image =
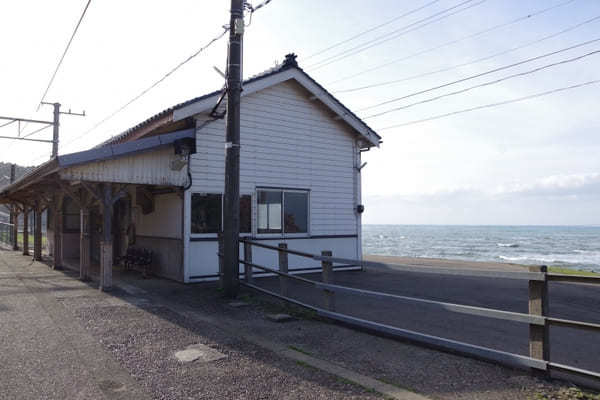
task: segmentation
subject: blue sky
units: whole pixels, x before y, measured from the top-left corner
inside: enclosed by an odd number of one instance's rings
[[[423,123],[381,131],[384,145],[364,155],[368,164],[363,171],[364,221],[374,223],[547,224],[600,224],[600,125],[598,110],[600,84],[554,95]],[[374,26],[432,1],[309,1],[276,0],[256,13],[245,35],[245,76],[257,73],[273,65],[289,52],[298,52],[300,65],[331,92],[402,78],[449,67],[531,42],[600,15],[600,1],[577,0],[495,31],[432,51],[335,84],[339,79],[533,13],[567,0],[509,1],[498,0],[472,1],[469,9],[322,68],[310,68],[316,62],[458,4],[461,0],[441,0],[419,11],[315,57],[308,56]],[[46,100],[59,101],[67,108],[87,110],[87,118],[63,117],[61,154],[88,148],[169,106],[221,86],[222,79],[211,67],[224,65],[225,40],[217,43],[131,106],[77,141],[73,141],[219,33],[227,22],[228,1],[177,1],[163,2],[93,2]],[[0,64],[0,114],[50,119],[51,110],[43,107],[37,114],[34,110],[85,3],[80,0],[64,0],[59,3],[23,0],[0,5],[0,29],[4,51]],[[600,78],[600,54],[585,59],[367,120],[374,129],[489,103],[501,101]],[[478,63],[413,80],[350,93],[335,93],[344,103],[354,110],[600,37],[600,19],[579,28],[546,41]],[[589,45],[457,85],[359,113],[367,115],[598,50],[600,41]],[[47,160],[49,145],[1,142],[0,158],[27,164]],[[2,134],[14,134],[5,127]]]

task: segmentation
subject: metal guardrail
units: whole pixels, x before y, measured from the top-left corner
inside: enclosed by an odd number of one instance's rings
[[[600,278],[594,277],[547,273],[546,266],[529,268],[534,270],[529,272],[481,271],[469,269],[455,269],[408,266],[404,265],[379,263],[335,257],[328,250],[319,255],[288,249],[286,244],[281,243],[278,247],[243,239],[244,247],[244,259],[239,262],[244,265],[245,277],[241,284],[250,288],[315,311],[318,315],[354,326],[444,349],[527,369],[531,368],[547,373],[551,370],[565,372],[600,381],[600,373],[561,364],[550,362],[549,326],[559,326],[580,329],[600,333],[600,324],[556,318],[548,316],[548,281],[600,284]],[[525,279],[529,281],[529,314],[431,300],[342,286],[331,283],[334,263],[351,264],[364,266],[390,267],[402,271],[512,279]],[[399,302],[425,304],[447,311],[529,324],[529,340],[530,356],[525,356],[404,329],[363,319],[340,313],[335,311],[335,293],[392,299]],[[288,273],[288,254],[290,254],[321,261],[322,267],[322,282],[312,280]],[[288,296],[288,279],[308,284],[323,291],[323,308],[304,303]],[[278,252],[279,260],[279,270],[252,263],[252,246],[270,249]],[[276,293],[255,285],[253,281],[253,267],[280,276],[280,292]]]

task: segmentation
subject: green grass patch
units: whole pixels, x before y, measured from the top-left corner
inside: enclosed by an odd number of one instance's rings
[[[312,356],[312,354],[307,351],[302,349],[298,347],[293,345],[289,345],[288,348],[289,348],[300,353],[310,356]]]
[[[554,267],[550,266],[552,267],[548,267],[548,272],[553,273],[570,275],[581,276],[587,276],[600,277],[600,274],[595,272],[578,270],[569,268],[561,267]]]

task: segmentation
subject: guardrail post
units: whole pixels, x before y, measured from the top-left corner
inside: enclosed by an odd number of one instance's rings
[[[331,261],[322,261],[322,283],[333,283],[333,266]],[[324,308],[330,311],[335,311],[335,292],[325,289],[324,290]],[[328,257],[332,257],[332,251],[325,250],[321,252],[321,256]]]
[[[279,243],[278,247],[279,247],[278,255],[279,259],[279,271],[288,274],[288,253],[281,250],[287,250],[287,243]],[[283,296],[288,297],[288,282],[287,277],[279,275],[280,285],[280,294]]]
[[[546,277],[547,270],[547,266],[533,266],[528,269],[532,272],[540,272],[544,274],[544,281],[529,281],[529,313],[533,315],[544,316],[548,316],[549,309],[548,284]],[[529,347],[530,357],[547,361],[551,360],[550,359],[549,326],[548,322],[543,325],[529,325]]]
[[[249,283],[253,283],[253,267],[248,263],[252,263],[252,246],[249,242],[244,242],[244,261],[246,262],[244,265],[244,270],[245,274],[244,276],[245,282]]]

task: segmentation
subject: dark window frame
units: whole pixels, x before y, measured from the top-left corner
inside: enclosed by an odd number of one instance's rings
[[[219,233],[223,233],[224,217],[223,209],[224,205],[223,193],[193,192],[190,199],[190,228],[189,232],[191,237],[213,237]],[[193,199],[194,195],[203,196],[219,196],[220,200],[220,217],[219,228],[213,232],[193,232],[193,222],[194,204]],[[240,194],[240,234],[246,234],[244,235],[252,234],[252,194]],[[247,201],[248,203],[246,207],[248,212],[248,219],[246,224],[244,224],[242,216],[243,208],[243,201]],[[244,230],[244,225],[248,226],[250,230]]]

